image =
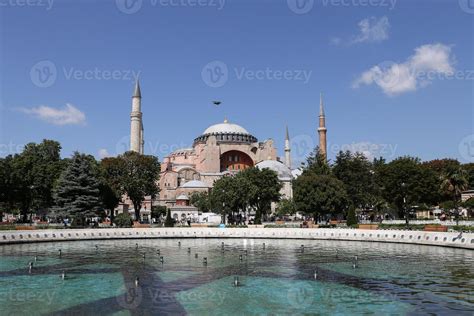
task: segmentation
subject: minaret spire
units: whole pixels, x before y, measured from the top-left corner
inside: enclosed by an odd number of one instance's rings
[[[136,97],[141,98],[141,91],[138,77],[135,84],[135,87],[133,97]]]
[[[321,116],[325,116],[324,110],[323,99],[322,93],[320,93],[320,108],[319,115]]]
[[[320,99],[319,120],[319,126],[318,130],[319,136],[319,149],[321,154],[321,156],[322,154],[327,161],[327,130],[325,122],[325,116],[322,92],[320,95]]]
[[[131,126],[130,137],[130,150],[143,154],[144,150],[144,133],[142,117],[141,106],[141,91],[139,81],[137,78],[135,85],[134,92],[132,98]]]
[[[290,139],[289,135],[288,126],[286,126],[286,130],[285,145],[285,163],[287,167],[291,169],[292,168],[291,163],[291,152]]]

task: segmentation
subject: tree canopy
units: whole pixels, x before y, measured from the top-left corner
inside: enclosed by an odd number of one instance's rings
[[[417,158],[407,156],[398,158],[380,167],[379,171],[380,181],[383,187],[382,194],[385,199],[390,203],[396,206],[400,216],[404,218],[407,206],[415,206],[423,203],[430,204],[437,203],[436,198],[438,190],[438,179],[435,173],[426,166],[421,164],[421,161]]]
[[[3,183],[5,187],[4,200],[10,205],[20,209],[23,223],[27,221],[28,213],[33,210],[38,211],[46,211],[54,204],[52,192],[57,179],[63,168],[63,163],[61,162],[60,155],[61,146],[58,142],[50,140],[43,140],[41,144],[30,143],[25,146],[23,152],[12,157],[10,156],[3,160],[3,164],[5,168],[3,171],[5,179]]]
[[[311,215],[315,219],[319,216],[328,215],[345,212],[349,200],[346,192],[344,188],[344,183],[331,175],[319,175],[313,172],[305,172],[294,182],[293,194],[297,210],[307,215]]]
[[[75,152],[68,166],[59,177],[58,184],[55,189],[54,194],[56,205],[54,208],[56,214],[63,217],[71,217],[82,224],[85,217],[95,216],[101,207],[100,193],[99,189],[100,187],[99,172],[97,163],[93,156],[82,154]]]
[[[270,210],[272,202],[278,202],[280,198],[280,191],[282,187],[277,174],[273,171],[269,169],[265,169],[261,170],[255,167],[244,170],[234,176],[226,176],[216,181],[212,190],[211,197],[211,207],[224,216],[239,211],[246,211],[248,206],[252,208],[256,211],[255,223],[261,223],[262,216]]]
[[[372,165],[364,155],[360,153],[353,153],[349,151],[343,152],[341,151],[336,157],[336,159],[332,169],[334,176],[342,182],[349,199],[354,207],[359,208],[366,208],[371,206],[371,202],[373,202],[373,198],[375,187],[374,172],[372,169]]]
[[[148,196],[153,199],[159,193],[158,182],[159,181],[160,165],[157,158],[153,156],[140,154],[135,152],[129,151],[118,157],[119,159],[123,160],[123,173],[120,179],[123,190],[133,203],[135,214],[135,220],[139,220],[141,206],[146,197]]]

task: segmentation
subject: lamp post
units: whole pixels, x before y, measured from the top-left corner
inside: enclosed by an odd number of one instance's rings
[[[404,181],[401,185],[403,198],[403,212],[405,216],[405,220],[407,229],[409,228],[409,213],[407,209],[406,202],[406,184]]]
[[[33,213],[31,209],[31,208],[33,205],[34,195],[33,191],[35,188],[34,184],[29,187],[30,191],[29,189],[30,197],[30,226],[32,226],[32,217]]]

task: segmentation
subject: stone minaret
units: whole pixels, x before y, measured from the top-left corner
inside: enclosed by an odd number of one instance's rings
[[[325,121],[325,117],[322,93],[320,96],[320,101],[319,122],[319,126],[318,130],[319,136],[319,146],[320,152],[324,157],[327,161],[327,131]]]
[[[285,163],[288,168],[292,169],[291,162],[291,151],[289,134],[288,129],[288,125],[286,128],[285,148]]]
[[[143,154],[144,140],[143,136],[144,136],[141,107],[141,94],[139,82],[137,79],[134,92],[132,99],[131,125],[130,146],[130,150]]]

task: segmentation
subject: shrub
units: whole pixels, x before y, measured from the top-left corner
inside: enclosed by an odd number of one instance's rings
[[[170,210],[168,209],[165,222],[165,227],[174,227],[174,220],[172,219]]]
[[[350,207],[349,212],[348,210],[347,221],[347,226],[349,226],[351,227],[357,224],[358,223],[354,207]]]
[[[390,229],[403,230],[407,230],[406,225],[407,224],[379,224],[379,229]],[[410,224],[410,229],[408,230],[424,230],[425,225],[423,224]]]
[[[300,228],[300,225],[298,224],[268,224],[263,227],[265,228]]]
[[[128,227],[132,227],[132,220],[131,216],[127,213],[120,213],[122,214],[117,215],[114,220],[114,224],[119,227],[123,228]]]
[[[474,232],[474,226],[464,226],[458,225],[460,226],[455,226],[451,227],[453,230],[458,231],[463,231]]]

